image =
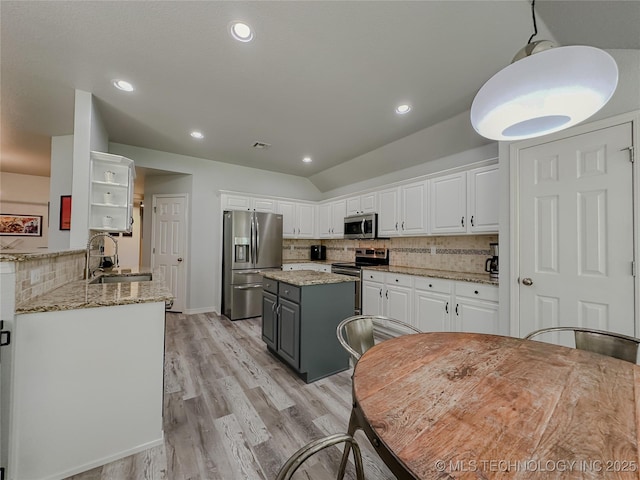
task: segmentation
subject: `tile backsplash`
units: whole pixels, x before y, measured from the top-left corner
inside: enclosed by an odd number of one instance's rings
[[[434,269],[470,273],[484,273],[486,259],[490,257],[490,248],[489,243],[498,243],[498,235],[488,235],[433,236],[427,237],[406,237],[372,240],[346,240],[342,239],[304,240],[284,239],[283,246],[283,260],[287,261],[296,260],[310,260],[310,245],[319,244],[326,246],[327,260],[348,262],[354,260],[355,248],[368,247],[388,248],[390,252],[390,265]]]
[[[84,275],[85,259],[85,253],[83,252],[64,254],[47,258],[39,258],[16,262],[16,304],[28,301],[33,298],[48,292],[71,281],[82,279]]]

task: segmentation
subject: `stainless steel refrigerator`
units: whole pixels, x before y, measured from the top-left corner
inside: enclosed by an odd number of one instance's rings
[[[262,315],[262,270],[282,268],[282,215],[268,213],[244,211],[223,211],[223,264],[222,287],[222,313],[232,320],[254,317]]]

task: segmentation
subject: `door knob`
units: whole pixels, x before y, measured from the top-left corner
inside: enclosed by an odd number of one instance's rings
[[[181,258],[180,256],[177,260],[178,262],[182,262],[183,260],[182,256]]]
[[[531,286],[533,284],[533,280],[532,279],[527,277],[527,278],[522,279],[522,284],[526,286]]]

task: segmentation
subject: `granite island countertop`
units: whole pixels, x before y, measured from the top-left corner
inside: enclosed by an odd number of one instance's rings
[[[70,310],[97,307],[158,302],[168,302],[172,300],[173,296],[166,286],[163,278],[159,271],[152,272],[147,268],[116,268],[95,276],[134,275],[152,273],[152,280],[148,281],[96,284],[90,284],[88,280],[79,280],[70,282],[45,294],[20,304],[16,305],[16,314]]]
[[[44,249],[26,250],[13,249],[0,250],[0,262],[21,262],[31,260],[35,260],[60,257],[64,256],[77,254],[86,252],[86,249],[51,250],[53,249],[43,248]]]
[[[281,271],[274,270],[263,272],[261,276],[285,283],[297,286],[304,286],[330,284],[360,281],[358,277],[308,270]]]
[[[477,283],[498,286],[499,284],[498,279],[491,278],[488,273],[484,274],[440,270],[420,268],[388,265],[390,266],[369,266],[363,267],[363,270],[371,270],[410,275],[436,278]]]

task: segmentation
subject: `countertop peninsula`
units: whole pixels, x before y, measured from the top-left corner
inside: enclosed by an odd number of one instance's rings
[[[98,307],[133,304],[171,301],[173,296],[164,283],[164,279],[159,271],[152,271],[148,268],[115,268],[97,276],[122,275],[134,275],[146,273],[152,273],[152,281],[94,284],[90,284],[88,280],[79,280],[70,282],[45,294],[20,304],[16,305],[16,314],[71,310]]]
[[[370,270],[401,274],[436,278],[477,283],[498,286],[499,284],[498,279],[491,278],[488,273],[480,273],[460,272],[441,270],[390,265],[388,266],[364,266],[362,270]]]
[[[280,271],[272,270],[263,272],[263,277],[272,279],[281,282],[297,286],[323,285],[328,284],[352,282],[358,281],[360,279],[351,276],[308,270]]]

